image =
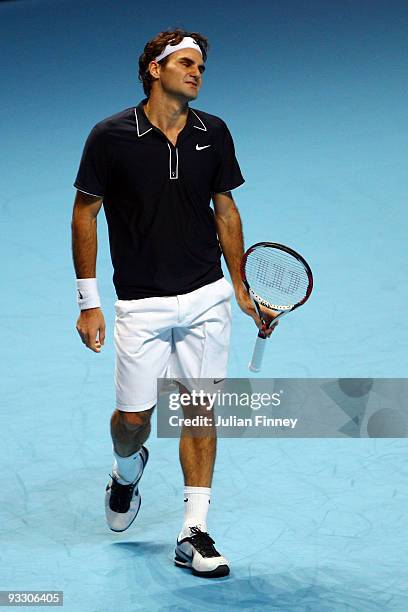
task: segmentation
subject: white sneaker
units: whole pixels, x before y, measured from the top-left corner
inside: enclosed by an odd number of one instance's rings
[[[106,519],[109,527],[112,531],[119,532],[125,531],[134,521],[139,511],[141,503],[141,497],[137,486],[141,478],[149,456],[148,449],[142,446],[140,453],[143,465],[141,473],[136,480],[132,483],[126,485],[118,483],[118,475],[113,473],[109,482],[106,488],[105,497],[105,509]]]
[[[207,532],[202,532],[199,527],[190,527],[190,536],[177,540],[174,563],[178,566],[191,569],[193,574],[199,576],[209,578],[227,576],[230,572],[229,564],[226,558],[219,554],[213,545],[214,541]]]

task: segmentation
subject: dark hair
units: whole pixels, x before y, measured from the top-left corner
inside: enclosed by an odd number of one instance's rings
[[[195,32],[191,33],[179,28],[170,30],[167,30],[159,33],[152,39],[146,43],[144,50],[139,59],[139,80],[142,82],[144,91],[147,97],[149,97],[154,79],[151,75],[148,69],[149,63],[157,57],[165,48],[170,42],[175,45],[180,43],[183,38],[187,36],[192,37],[200,47],[203,57],[205,63],[209,46],[207,38],[199,33]],[[161,66],[165,66],[168,60],[169,56],[167,56],[159,62]]]

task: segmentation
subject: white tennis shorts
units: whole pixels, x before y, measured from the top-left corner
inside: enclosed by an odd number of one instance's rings
[[[117,409],[127,412],[137,412],[152,408],[157,402],[157,378],[186,379],[208,378],[221,379],[226,377],[231,323],[231,298],[234,292],[227,279],[223,278],[187,294],[171,297],[156,297],[133,300],[117,300],[115,304],[116,317],[114,335],[116,355],[115,380]]]

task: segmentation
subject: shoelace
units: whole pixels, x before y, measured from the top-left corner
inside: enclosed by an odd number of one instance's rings
[[[112,479],[111,492],[109,501],[109,505],[112,511],[121,513],[125,513],[129,510],[131,501],[136,483],[125,485],[119,484],[114,476],[110,475]]]
[[[194,534],[189,539],[191,543],[200,554],[204,557],[216,557],[221,556],[218,552],[213,545],[216,542],[211,538],[207,532],[203,532],[197,527],[190,527],[190,531]]]

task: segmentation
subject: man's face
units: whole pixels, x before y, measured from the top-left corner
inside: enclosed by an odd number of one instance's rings
[[[193,100],[197,98],[202,81],[202,75],[205,69],[203,59],[200,53],[194,49],[183,49],[173,53],[168,56],[167,64],[159,69],[159,80],[163,90],[167,93],[179,96],[188,100]]]

